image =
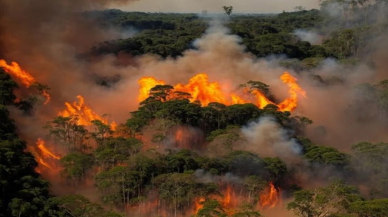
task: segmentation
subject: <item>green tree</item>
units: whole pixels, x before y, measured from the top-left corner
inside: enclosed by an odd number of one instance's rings
[[[108,217],[122,217],[122,215],[118,214],[119,213],[109,211],[105,211],[103,207],[96,203],[91,202],[86,198],[84,196],[78,195],[65,195],[67,196],[63,196],[50,199],[50,203],[54,204],[63,210],[64,216],[69,217],[67,216],[76,217],[91,217],[95,216]]]
[[[341,181],[336,181],[325,188],[321,188],[313,190],[302,190],[294,192],[294,201],[289,203],[287,207],[288,209],[293,211],[297,216],[306,217],[326,217],[344,214],[348,213],[351,205],[353,202],[361,200],[361,196],[359,195],[358,191],[355,187],[347,185]]]
[[[18,87],[17,83],[13,81],[9,75],[4,72],[2,68],[0,68],[0,104],[3,105],[11,105],[14,101],[16,98],[16,97],[13,92],[14,89],[18,88]]]
[[[141,181],[139,172],[133,171],[129,168],[124,166],[117,166],[108,171],[102,172],[95,176],[96,185],[102,194],[102,198],[103,202],[111,205],[112,206],[120,207],[119,204],[123,207],[125,207],[131,203],[133,199],[139,198],[141,193],[139,190],[141,185]]]
[[[209,199],[205,201],[203,206],[198,212],[196,216],[197,217],[226,217],[227,215],[225,211],[222,207],[220,203],[216,200]]]
[[[238,210],[237,212],[232,215],[232,217],[259,217],[261,216],[260,212],[255,210],[253,206],[250,204],[243,204]]]
[[[265,169],[268,171],[269,175],[269,179],[277,184],[279,182],[280,182],[287,173],[287,166],[281,159],[277,157],[278,158],[263,158],[263,161],[265,165]]]
[[[257,204],[259,198],[257,196],[257,192],[261,192],[267,185],[267,182],[261,178],[257,176],[249,176],[244,179],[243,184],[245,188],[248,192],[248,201],[250,201],[252,205],[253,204]]]
[[[15,132],[16,128],[9,116],[9,112],[4,105],[0,104],[0,181],[0,217],[8,217],[13,216],[17,217],[26,216],[36,217],[45,215],[44,208],[49,197],[49,183],[41,179],[35,171],[37,163],[31,153],[25,151],[27,148],[26,143],[18,138]],[[6,98],[13,99],[12,95],[8,94]],[[4,99],[3,103],[9,101]],[[0,84],[5,81],[1,80]]]
[[[233,10],[233,7],[231,6],[223,6],[223,9],[228,16],[230,16]]]
[[[89,154],[78,153],[76,152],[77,153],[72,153],[67,155],[60,159],[60,161],[63,167],[61,174],[69,180],[76,184],[83,180],[86,176],[88,171],[92,168],[93,164],[93,156]]]
[[[387,196],[388,184],[388,167],[386,162],[388,162],[388,143],[378,143],[374,144],[366,142],[362,142],[352,146],[353,155],[352,162],[358,175],[358,179],[363,182],[370,186],[373,190],[377,191],[382,196]]]
[[[78,117],[74,116],[68,117],[58,116],[53,120],[47,123],[43,128],[48,129],[49,133],[49,137],[56,139],[59,142],[67,146],[69,151],[83,151],[87,148],[84,143],[86,137],[88,133],[84,126],[77,124]]]
[[[355,216],[360,217],[381,217],[388,216],[388,199],[375,199],[377,200],[363,201],[358,201],[354,202],[351,204],[349,209],[352,214],[353,212]]]
[[[106,124],[99,120],[92,120],[91,122],[93,125],[94,131],[89,133],[91,134],[91,136],[95,139],[98,146],[102,145],[107,138],[112,135],[113,132],[111,128],[108,124]]]
[[[127,138],[119,137],[113,138],[113,137],[106,140],[103,145],[98,147],[94,152],[95,162],[100,168],[101,171],[105,171],[111,168],[120,164],[122,165],[132,156],[140,152],[142,145],[141,141],[133,138]]]

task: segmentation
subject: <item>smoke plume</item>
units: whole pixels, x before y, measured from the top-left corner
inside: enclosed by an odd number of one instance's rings
[[[256,122],[252,122],[247,126],[242,128],[242,132],[248,141],[248,145],[247,149],[254,152],[259,153],[263,156],[268,157],[279,157],[286,162],[290,162],[290,160],[294,159],[301,154],[301,147],[295,140],[288,137],[288,132],[284,129],[277,123],[273,117],[266,116],[261,118]]]

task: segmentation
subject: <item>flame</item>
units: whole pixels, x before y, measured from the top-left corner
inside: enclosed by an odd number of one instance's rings
[[[60,157],[54,154],[47,149],[45,145],[45,141],[40,138],[38,138],[37,142],[37,146],[44,156],[48,157],[49,156],[55,159],[59,160],[60,158]]]
[[[196,75],[189,80],[188,84],[178,84],[173,87],[176,92],[185,92],[191,95],[190,101],[192,102],[199,101],[203,107],[212,102],[216,102],[228,105],[249,103],[253,103],[262,109],[269,104],[276,104],[272,102],[262,93],[258,90],[249,91],[247,88],[243,90],[242,94],[237,92],[227,93],[223,90],[220,83],[216,82],[210,82],[207,74],[203,73]],[[279,111],[293,111],[297,106],[298,94],[299,94],[306,98],[306,93],[297,83],[297,79],[293,77],[286,71],[280,78],[289,88],[289,97],[279,104],[278,105]],[[157,80],[152,77],[144,77],[137,82],[140,84],[139,97],[138,96],[139,102],[145,100],[149,96],[151,88],[157,85],[162,85],[166,83],[161,80]]]
[[[0,67],[1,67],[9,74],[14,77],[19,81],[25,86],[28,88],[34,83],[36,82],[35,78],[29,73],[21,68],[18,63],[14,62],[11,63],[11,65],[8,65],[6,61],[2,59],[0,61]],[[44,89],[41,93],[46,99],[45,103],[43,104],[47,104],[50,100],[51,97],[50,96]]]
[[[175,141],[178,143],[182,143],[183,141],[183,137],[184,133],[182,128],[181,130],[180,128],[176,131],[175,136]]]
[[[234,189],[228,184],[224,193],[223,194],[224,196],[221,202],[221,204],[227,215],[229,216],[234,215],[237,204],[236,197]]]
[[[0,67],[3,67],[6,72],[15,77],[23,84],[27,87],[29,87],[34,83],[36,82],[33,76],[27,72],[22,69],[21,68],[18,63],[14,62],[11,63],[11,65],[8,65],[5,60],[0,60]]]
[[[230,206],[231,200],[231,193],[232,189],[231,189],[230,185],[227,185],[226,192],[224,193],[224,197],[222,201],[222,205],[223,207],[227,207]]]
[[[41,172],[45,169],[44,168],[48,169],[53,172],[59,171],[60,167],[58,167],[56,163],[60,158],[61,157],[57,155],[50,151],[49,150],[46,146],[46,144],[44,140],[40,138],[38,138],[36,143],[36,146],[29,146],[30,152],[31,150],[34,154],[37,160],[39,166],[38,166],[36,170],[39,173],[43,173]]]
[[[73,102],[73,104],[69,103],[70,102],[65,102],[66,109],[60,112],[59,113],[58,115],[65,117],[76,116],[78,117],[77,124],[80,125],[88,126],[92,125],[91,121],[95,120],[99,120],[105,124],[108,124],[108,121],[105,119],[96,114],[91,108],[86,105],[85,104],[85,98],[79,95],[76,97],[78,98],[78,102]],[[117,126],[115,122],[111,122],[110,126],[112,130],[115,130]]]
[[[43,95],[46,99],[46,101],[44,103],[45,105],[50,101],[51,97],[44,89],[41,94],[42,94],[42,97]]]
[[[278,105],[279,109],[282,111],[292,111],[297,107],[297,103],[298,95],[299,94],[304,97],[306,97],[306,93],[297,83],[297,79],[292,76],[287,72],[286,71],[280,78],[283,82],[289,86],[289,95],[291,96]]]
[[[261,207],[266,208],[268,207],[271,208],[275,207],[279,202],[280,200],[280,192],[277,190],[272,182],[270,182],[268,187],[265,189],[264,193],[260,195],[260,198],[259,203]]]
[[[150,89],[158,85],[164,85],[165,83],[166,82],[159,80],[154,79],[156,78],[150,77],[142,77],[138,82],[142,88],[141,87],[138,99],[140,103],[149,97]]]
[[[204,205],[203,203],[205,200],[206,199],[202,197],[198,199],[196,199],[195,204],[194,214],[197,215],[200,209],[202,209]]]
[[[177,91],[186,92],[190,94],[191,96],[191,101],[200,101],[203,106],[205,106],[212,102],[219,102],[224,104],[228,104],[228,102],[221,89],[221,87],[219,83],[215,82],[209,82],[208,77],[209,76],[203,73],[202,73],[197,75],[190,79],[188,84],[184,85],[182,84],[178,84],[173,88]]]
[[[53,166],[52,168],[46,161],[44,161],[42,157],[38,157],[38,162],[41,166],[42,165],[47,168],[51,170],[53,170]],[[40,171],[41,173],[41,170],[37,170]]]
[[[275,104],[269,100],[266,96],[259,91],[258,90],[254,90],[253,89],[252,94],[255,95],[256,99],[256,105],[260,108],[262,109],[269,104]]]

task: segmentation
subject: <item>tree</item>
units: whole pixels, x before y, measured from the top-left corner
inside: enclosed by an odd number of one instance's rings
[[[0,183],[0,217],[8,217],[13,216],[17,217],[24,216],[29,216],[33,217],[44,216],[48,213],[43,213],[44,208],[49,197],[49,183],[40,178],[39,175],[35,171],[37,164],[33,156],[30,152],[26,152],[27,147],[25,142],[18,138],[16,134],[16,128],[9,116],[9,113],[4,104],[0,104]],[[0,97],[6,96],[2,102],[3,103],[10,103],[9,100],[13,98],[11,93],[6,94],[3,88],[0,92]],[[0,80],[0,86],[8,82],[5,80]],[[13,86],[11,82],[10,85],[2,86],[9,88]],[[2,75],[0,71],[0,78]],[[6,91],[13,91],[10,89]]]
[[[252,205],[248,204],[243,204],[238,210],[237,212],[232,215],[232,217],[259,217],[261,216],[260,212],[256,211]]]
[[[0,104],[3,105],[11,105],[14,101],[16,98],[16,97],[13,92],[14,89],[18,88],[18,87],[17,83],[13,81],[9,75],[4,72],[2,68],[0,68]]]
[[[88,133],[84,126],[77,124],[78,116],[72,116],[68,117],[58,116],[53,120],[47,123],[44,128],[49,130],[49,137],[53,137],[55,139],[59,142],[67,146],[69,151],[83,151],[87,148],[84,143],[86,137]]]
[[[223,9],[228,16],[230,16],[233,10],[233,7],[231,6],[223,6]]]
[[[261,192],[267,185],[267,182],[263,179],[257,176],[249,176],[245,178],[243,182],[245,188],[248,192],[248,201],[251,201],[252,204],[257,204],[259,198],[255,195],[257,195],[257,192]]]
[[[314,147],[310,147],[308,151],[304,154],[304,156],[310,163],[315,164],[330,166],[343,169],[347,169],[347,167],[349,163],[349,156],[346,154],[340,152],[334,148],[321,146],[312,146]]]
[[[306,8],[302,6],[295,6],[294,9],[294,11],[302,11],[306,10]]]
[[[191,202],[196,196],[197,191],[196,187],[197,185],[193,178],[193,174],[186,174],[175,173],[171,174],[164,174],[157,177],[152,182],[158,187],[159,197],[164,201],[166,205],[174,210],[174,216],[176,217],[179,209],[183,208],[183,207]]]
[[[381,217],[388,216],[388,199],[375,199],[377,200],[363,201],[358,201],[354,202],[351,204],[349,209],[352,214],[353,212],[355,216],[360,217]]]
[[[133,198],[139,198],[141,195],[139,189],[142,184],[139,172],[131,170],[131,169],[125,166],[117,166],[108,171],[102,172],[95,176],[96,185],[102,194],[102,198],[103,202],[109,204],[113,206],[119,207],[119,203],[123,207],[125,207],[131,203]]]
[[[353,155],[352,160],[352,165],[354,165],[356,171],[358,176],[357,176],[359,180],[369,185],[372,189],[376,191],[383,196],[387,196],[388,184],[388,168],[387,164],[388,160],[388,143],[378,143],[374,144],[366,142],[362,142],[352,146]]]
[[[297,216],[304,217],[326,217],[349,213],[350,205],[354,202],[359,201],[362,199],[355,187],[347,185],[341,181],[336,181],[325,188],[321,188],[313,190],[302,190],[294,192],[294,201],[288,204],[287,209],[292,210]]]
[[[95,162],[100,168],[101,171],[105,171],[110,169],[115,166],[119,165],[123,165],[130,157],[140,152],[142,145],[141,141],[134,138],[113,137],[106,140],[103,145],[99,146],[94,152]]]
[[[196,216],[197,217],[225,217],[227,216],[225,211],[222,207],[220,203],[216,200],[209,199],[204,202],[203,206],[198,212]]]
[[[173,87],[170,85],[156,85],[156,86],[150,89],[150,98],[152,98],[155,100],[164,102],[164,101],[168,100],[170,96],[173,92],[174,87]]]
[[[90,154],[76,153],[69,154],[64,157],[60,159],[60,161],[63,167],[61,174],[69,180],[76,184],[85,178],[89,169],[91,169],[93,165],[93,158]]]
[[[91,217],[95,216],[108,217],[123,217],[119,213],[109,211],[105,211],[99,204],[90,202],[88,199],[83,196],[79,195],[67,195],[50,199],[50,203],[60,208],[64,212],[61,212],[64,217],[72,216],[70,217]]]
[[[108,124],[106,124],[99,120],[92,120],[91,123],[92,123],[94,128],[94,132],[91,132],[91,135],[96,141],[99,146],[103,144],[104,142],[113,132],[111,128]]]
[[[287,166],[280,158],[276,157],[277,158],[263,158],[264,164],[265,164],[265,168],[268,172],[270,181],[272,181],[276,184],[281,181],[288,171],[287,170]]]

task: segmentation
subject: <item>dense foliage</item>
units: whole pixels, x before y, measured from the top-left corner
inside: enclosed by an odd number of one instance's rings
[[[115,130],[101,121],[95,119],[89,127],[78,124],[76,116],[65,117],[59,116],[48,122],[45,128],[50,139],[63,146],[66,154],[57,162],[61,169],[61,176],[70,186],[77,188],[88,182],[94,184],[99,193],[100,203],[95,203],[80,195],[71,195],[58,196],[50,195],[49,184],[36,172],[37,162],[26,146],[26,142],[18,137],[16,127],[9,113],[9,108],[15,107],[23,111],[25,115],[33,115],[34,99],[17,101],[14,92],[17,85],[0,67],[0,217],[19,216],[37,216],[84,217],[91,216],[118,217],[122,215],[115,212],[130,214],[139,212],[143,215],[163,216],[167,214],[189,216],[193,214],[193,205],[201,204],[195,216],[261,216],[258,210],[260,195],[272,184],[275,190],[281,189],[283,197],[294,197],[287,207],[298,216],[309,217],[322,216],[338,216],[379,217],[388,215],[388,165],[388,144],[363,142],[353,145],[349,153],[344,153],[332,147],[320,146],[305,137],[304,130],[312,121],[305,117],[292,116],[290,112],[281,112],[272,104],[262,109],[253,104],[224,105],[214,102],[202,107],[198,102],[190,102],[188,93],[176,92],[171,85],[157,85],[150,90],[150,96],[140,104],[138,110],[130,112],[131,117]],[[355,64],[362,53],[369,52],[366,42],[385,30],[386,24],[381,24],[380,9],[387,9],[387,2],[382,0],[370,5],[365,1],[331,1],[322,1],[322,10],[289,12],[273,15],[233,15],[231,6],[224,8],[228,16],[227,26],[232,34],[239,36],[247,51],[258,57],[281,55],[297,60],[286,59],[280,64],[298,70],[315,68],[326,58],[334,58],[345,64]],[[98,43],[84,57],[124,53],[132,55],[157,54],[164,58],[176,58],[193,45],[193,41],[204,33],[210,19],[207,14],[156,14],[109,10],[84,13],[87,17],[98,20],[103,28],[114,27],[134,36],[126,38]],[[244,148],[240,129],[255,120],[271,116],[276,125],[285,130],[287,139],[298,145],[297,161],[276,157],[263,157],[259,151]],[[355,86],[353,104],[349,106],[349,112],[355,115],[355,119],[363,122],[387,115],[388,101],[388,82],[384,80],[377,84],[366,83]],[[230,187],[245,196],[246,203],[230,211],[222,201],[227,195]],[[307,190],[298,185],[299,173],[306,174],[318,181],[332,183],[328,186]],[[198,133],[183,142],[177,142],[171,139],[180,129]],[[257,88],[274,101],[268,85],[255,81],[250,81],[253,88]],[[310,42],[297,31],[316,34],[323,39],[319,42]],[[327,15],[333,2],[342,10],[334,17]],[[354,185],[362,185],[368,187],[368,192],[362,194]],[[37,85],[38,91],[49,87]],[[317,78],[321,84],[331,83]]]

